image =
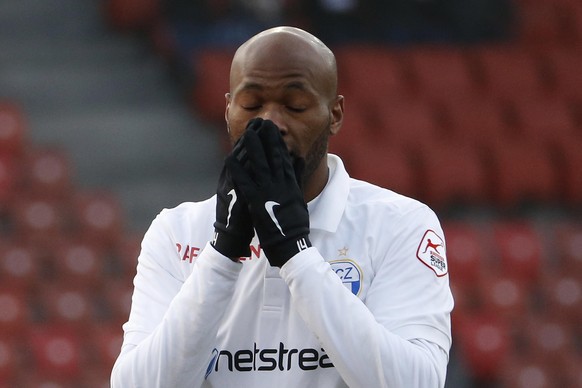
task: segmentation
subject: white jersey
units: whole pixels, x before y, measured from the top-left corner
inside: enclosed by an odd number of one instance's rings
[[[251,246],[252,256],[236,263],[218,253],[208,242],[213,238],[216,197],[197,203],[187,203],[160,213],[144,237],[138,262],[131,312],[126,324],[122,350],[112,373],[112,387],[436,387],[443,386],[451,343],[450,318],[453,302],[449,286],[443,232],[435,214],[422,203],[387,190],[349,177],[338,156],[328,155],[330,178],[324,191],[309,204],[311,247],[292,257],[281,269],[270,266],[255,236]]]

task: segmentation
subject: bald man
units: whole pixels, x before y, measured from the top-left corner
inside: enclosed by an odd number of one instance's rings
[[[138,261],[131,312],[124,329],[124,342],[111,376],[112,387],[443,387],[451,342],[450,318],[453,302],[449,286],[444,236],[436,215],[422,203],[368,183],[350,178],[338,156],[327,153],[328,137],[338,133],[343,120],[344,98],[337,94],[337,73],[334,55],[320,40],[299,28],[281,27],[261,32],[241,46],[233,57],[225,118],[233,149],[225,160],[215,196],[203,202],[187,203],[161,211],[144,237]]]

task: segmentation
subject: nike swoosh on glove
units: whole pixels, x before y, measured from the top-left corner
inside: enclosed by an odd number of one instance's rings
[[[234,184],[246,199],[251,217],[262,248],[272,266],[281,267],[292,257],[299,252],[311,246],[309,238],[309,215],[296,172],[286,145],[278,128],[272,121],[257,118],[250,121],[248,128],[240,139],[240,147],[227,158],[226,165],[231,174]],[[301,169],[303,162],[296,165]]]
[[[230,172],[227,168],[225,162],[219,178],[217,190],[216,219],[214,223],[215,233],[212,244],[217,251],[235,261],[242,257],[250,257],[250,244],[254,234],[252,222],[244,196],[239,193],[235,187]],[[240,141],[235,144],[231,154],[240,152]]]

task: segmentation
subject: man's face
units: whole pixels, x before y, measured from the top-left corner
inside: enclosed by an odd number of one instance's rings
[[[249,55],[246,61],[235,71],[231,80],[231,93],[227,95],[226,121],[229,127],[229,136],[233,144],[243,133],[250,119],[259,117],[273,121],[279,128],[293,158],[303,158],[305,162],[305,178],[309,178],[313,172],[320,166],[327,151],[327,144],[330,133],[334,133],[338,106],[335,96],[331,98],[324,79],[318,78],[319,71],[308,66],[312,60],[301,55],[288,55],[281,57],[260,53],[253,55]]]

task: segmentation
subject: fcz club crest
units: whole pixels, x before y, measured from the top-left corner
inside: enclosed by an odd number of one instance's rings
[[[350,259],[342,259],[340,260],[335,260],[329,262],[333,271],[339,276],[345,286],[356,296],[360,293],[362,286],[363,275],[362,271],[356,263]]]
[[[429,268],[434,271],[437,276],[440,277],[446,275],[448,271],[444,239],[439,236],[432,230],[427,230],[424,235],[417,249],[417,258]]]

